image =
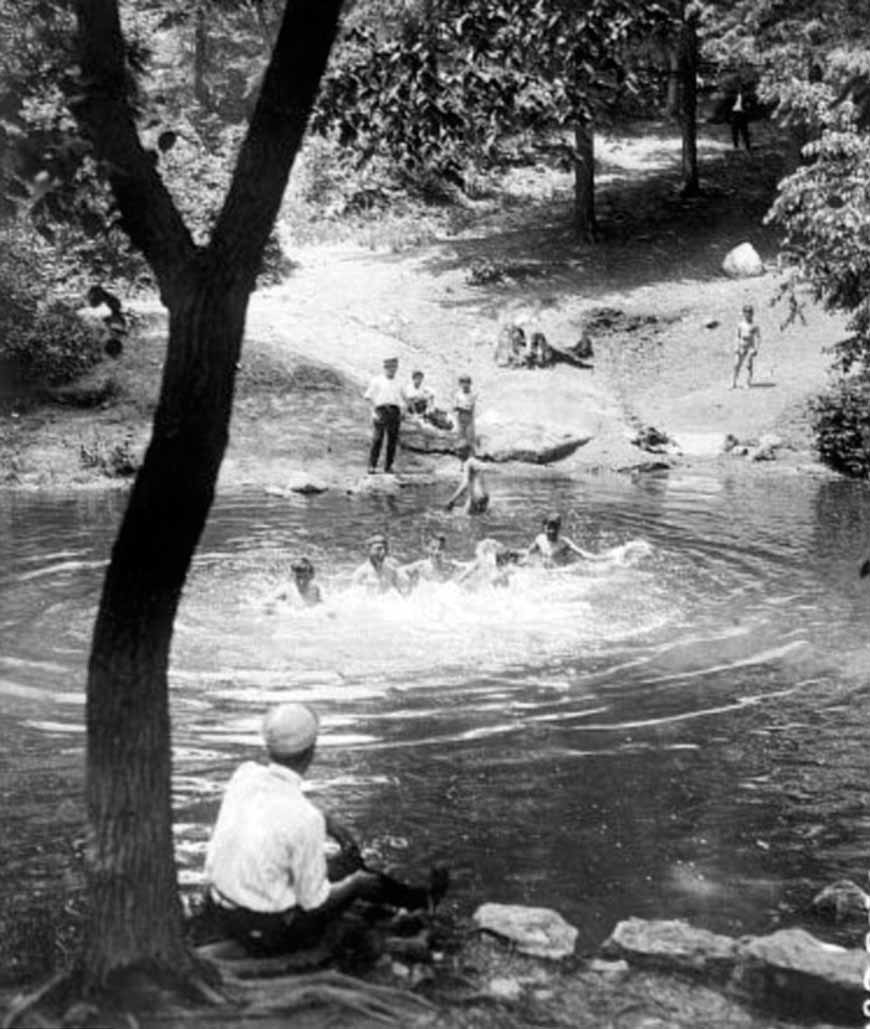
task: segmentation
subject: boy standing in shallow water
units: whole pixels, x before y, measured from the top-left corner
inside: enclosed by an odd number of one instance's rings
[[[753,382],[754,361],[760,345],[760,329],[754,320],[754,307],[748,304],[742,308],[742,317],[737,326],[736,333],[735,358],[732,380],[731,389],[737,388],[738,378],[741,369],[745,361],[747,373],[747,385],[751,387]]]

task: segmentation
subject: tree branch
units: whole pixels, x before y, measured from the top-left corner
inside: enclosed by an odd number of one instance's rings
[[[178,282],[180,270],[194,257],[196,247],[155,166],[155,159],[145,151],[137,133],[129,96],[131,85],[125,61],[125,43],[122,34],[117,0],[76,0],[82,92],[71,106],[76,117],[93,146],[96,159],[103,164],[121,214],[122,226],[154,270],[163,297]]]
[[[282,22],[246,137],[243,142],[227,197],[215,227],[209,249],[219,265],[232,267],[241,275],[252,279],[258,272],[262,253],[274,224],[293,163],[300,147],[317,91],[337,29],[343,0],[287,0]]]

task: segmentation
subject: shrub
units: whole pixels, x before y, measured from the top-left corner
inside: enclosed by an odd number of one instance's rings
[[[29,383],[56,386],[71,382],[89,370],[102,359],[103,341],[99,330],[82,321],[71,306],[61,301],[55,301],[37,313],[28,331],[14,333],[0,344],[5,355],[15,362],[23,379]]]
[[[821,460],[836,470],[853,477],[864,478],[870,477],[870,379],[866,375],[842,380],[813,402],[813,427]]]

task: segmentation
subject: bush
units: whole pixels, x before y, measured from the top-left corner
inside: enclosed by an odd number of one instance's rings
[[[870,378],[862,376],[842,380],[824,394],[816,398],[813,404],[813,427],[821,460],[836,470],[852,477],[865,478],[870,477]]]

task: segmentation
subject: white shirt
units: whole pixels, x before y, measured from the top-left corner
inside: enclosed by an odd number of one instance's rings
[[[236,771],[228,783],[207,851],[205,868],[206,880],[226,899],[242,907],[259,912],[280,912],[296,906],[309,910],[319,907],[329,896],[325,851],[326,832],[324,814],[303,795],[301,777],[291,769],[272,763],[245,762]]]
[[[364,395],[365,399],[371,402],[374,407],[387,406],[396,406],[402,409],[406,406],[406,398],[404,389],[395,377],[391,379],[382,374],[374,377]]]

